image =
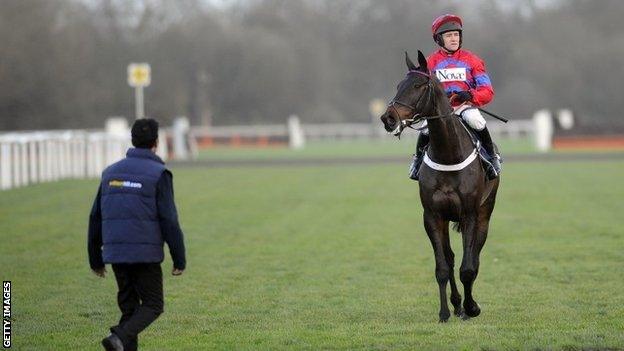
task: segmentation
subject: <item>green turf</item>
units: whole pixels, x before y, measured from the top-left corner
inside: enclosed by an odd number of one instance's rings
[[[414,151],[416,140],[414,135],[406,134],[399,140],[390,136],[385,136],[378,140],[363,140],[311,141],[301,150],[292,150],[286,147],[267,147],[263,148],[251,147],[216,147],[199,150],[198,158],[203,160],[248,159],[288,159],[311,158],[339,158],[362,157],[403,156],[407,159]],[[530,138],[511,139],[507,138],[500,138],[497,143],[504,154],[535,153],[535,148]]]
[[[166,312],[140,337],[143,350],[311,350],[330,349],[353,350],[579,350],[585,348],[624,348],[624,315],[622,269],[624,265],[624,231],[619,218],[624,212],[623,162],[571,163],[510,163],[506,166],[489,238],[481,258],[481,271],[475,287],[475,297],[482,307],[482,315],[466,322],[453,317],[448,324],[438,325],[438,300],[431,247],[424,233],[416,184],[406,178],[406,164],[339,167],[204,169],[174,169],[176,194],[188,249],[188,269],[182,277],[165,276]],[[97,181],[64,181],[0,192],[0,261],[3,279],[13,281],[14,350],[99,350],[99,341],[118,317],[115,302],[115,284],[112,275],[103,280],[89,273],[86,255],[86,224]],[[457,256],[461,257],[459,233],[452,238]],[[167,273],[172,267],[169,256],[163,266]]]

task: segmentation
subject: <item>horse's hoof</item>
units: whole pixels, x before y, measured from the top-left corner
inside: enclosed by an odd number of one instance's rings
[[[463,309],[461,307],[459,308],[454,310],[454,315],[461,318],[461,317],[465,316]]]
[[[447,309],[440,311],[439,316],[439,321],[440,323],[444,323],[447,322],[450,317],[450,311]]]
[[[480,307],[477,302],[473,302],[473,304],[469,304],[468,306],[464,305],[464,309],[465,313],[468,317],[476,317],[480,315],[481,311]]]

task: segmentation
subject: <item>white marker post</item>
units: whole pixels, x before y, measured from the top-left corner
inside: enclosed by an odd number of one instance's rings
[[[149,86],[151,82],[151,69],[149,63],[130,63],[127,68],[128,78],[128,83],[130,86],[135,88],[135,97],[136,117],[137,119],[145,117],[144,110],[144,105],[143,88]]]
[[[535,132],[535,139],[536,147],[539,152],[547,152],[551,150],[552,144],[553,126],[552,115],[550,111],[546,109],[543,109],[536,112],[533,117]]]

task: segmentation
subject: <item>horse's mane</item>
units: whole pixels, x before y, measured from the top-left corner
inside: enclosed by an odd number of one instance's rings
[[[442,114],[450,112],[442,110],[442,106],[446,105],[450,109],[451,107],[449,102],[445,91],[442,86],[441,82],[437,79],[436,75],[430,72],[430,78],[433,83],[433,90],[435,106],[434,114]],[[445,104],[441,102],[447,102]]]

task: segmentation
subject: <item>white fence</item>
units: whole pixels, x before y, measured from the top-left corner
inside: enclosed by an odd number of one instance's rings
[[[301,131],[306,141],[315,140],[333,140],[366,139],[383,137],[387,135],[380,122],[379,124],[361,123],[300,124]],[[242,137],[279,137],[290,139],[293,128],[288,128],[287,124],[277,124],[275,125],[252,125],[205,127],[192,127],[189,132],[189,136],[192,141],[202,137],[221,138],[230,138],[235,136]],[[488,122],[488,128],[492,134],[498,137],[518,138],[532,136],[535,131],[535,123],[532,119],[511,121],[505,124],[495,121]],[[407,129],[404,133],[413,133],[412,129]]]
[[[487,127],[491,134],[497,137],[500,137],[514,139],[522,138],[532,136],[535,134],[536,129],[536,125],[534,119],[525,119],[521,120],[514,120],[504,123],[494,120],[488,121]]]
[[[28,132],[0,134],[0,190],[8,189],[41,182],[54,181],[67,178],[76,178],[99,177],[103,169],[108,165],[124,157],[130,142],[130,138],[123,138],[103,132],[90,132],[82,130]]]
[[[302,124],[303,132],[307,139],[312,140],[339,139],[355,139],[385,136],[388,133],[381,127],[381,123],[373,125],[365,123],[352,123],[348,124]],[[505,137],[515,139],[533,135],[535,128],[534,120],[518,120],[512,121],[505,124],[494,121],[488,122],[488,128],[492,134],[498,137]],[[414,132],[410,129],[405,129],[407,133]]]
[[[117,130],[114,134],[101,131],[67,130],[58,131],[21,132],[0,134],[0,190],[9,189],[35,183],[53,181],[68,178],[79,178],[98,177],[106,166],[124,157],[127,148],[131,146],[129,132]],[[288,124],[275,125],[214,127],[196,127],[189,130],[187,125],[181,133],[173,133],[174,139],[183,137],[187,133],[192,153],[196,151],[195,139],[202,137],[259,137],[280,137],[292,141],[295,136],[300,139],[300,143],[290,147],[301,147],[305,140],[329,140],[378,138],[387,135],[380,124],[360,123],[330,124],[305,124],[295,123],[291,117]],[[511,121],[506,124],[491,122],[487,126],[496,137],[518,138],[536,135],[538,118]],[[167,135],[173,131],[164,128],[160,130],[159,156],[166,160],[168,154]],[[180,150],[186,143],[173,140],[175,154],[186,154]],[[548,144],[551,136],[546,135]],[[407,133],[415,132],[408,129]]]

